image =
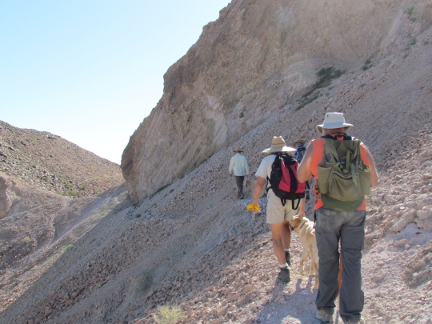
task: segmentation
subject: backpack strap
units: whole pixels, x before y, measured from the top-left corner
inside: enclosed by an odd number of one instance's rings
[[[292,208],[293,210],[297,210],[299,206],[301,199],[302,198],[296,200],[292,200]],[[295,206],[295,202],[297,202],[297,203]]]

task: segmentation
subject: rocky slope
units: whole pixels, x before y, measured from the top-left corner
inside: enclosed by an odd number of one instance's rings
[[[94,207],[105,197],[102,193],[117,186],[121,186],[124,182],[118,165],[95,155],[60,137],[46,132],[16,128],[0,120],[0,262],[1,286],[7,294],[2,293],[0,300],[3,308],[7,300],[15,296],[14,287],[18,285],[22,289],[31,285],[43,270],[58,258],[78,238],[90,229],[106,212]],[[73,239],[63,244],[62,238],[70,236],[70,229],[74,229]]]
[[[221,149],[230,146],[246,133],[264,121],[281,108],[296,105],[297,100],[311,100],[309,94],[317,84],[316,69],[321,69],[325,63],[312,60],[316,58],[330,59],[345,69],[356,66],[376,64],[385,60],[391,61],[394,53],[404,50],[417,43],[417,37],[430,27],[432,19],[432,1],[381,0],[305,1],[277,0],[264,2],[256,0],[233,0],[220,14],[219,19],[205,27],[199,40],[185,55],[168,70],[164,77],[164,93],[158,104],[134,133],[123,154],[121,166],[132,200],[137,203],[160,188],[179,178]],[[167,167],[172,171],[163,172]]]
[[[166,168],[154,169],[153,190],[132,193],[133,202],[127,196],[138,182],[111,189],[98,197],[81,203],[75,210],[62,213],[67,224],[39,255],[35,251],[11,265],[2,273],[0,289],[1,323],[154,323],[158,306],[180,307],[184,314],[178,323],[319,323],[315,318],[313,278],[298,274],[301,249],[297,236],[293,234],[292,251],[293,259],[292,282],[285,286],[276,281],[277,262],[273,254],[270,233],[263,214],[253,216],[244,209],[251,200],[250,187],[244,200],[236,199],[235,183],[228,175],[228,166],[233,147],[242,146],[254,171],[262,158],[260,152],[269,146],[273,135],[282,135],[289,141],[302,137],[309,141],[317,136],[315,126],[321,123],[326,111],[341,111],[354,126],[351,133],[365,142],[374,155],[380,176],[380,184],[369,197],[365,248],[363,256],[363,282],[366,300],[364,315],[367,323],[431,323],[432,305],[432,148],[432,33],[429,1],[397,2],[391,0],[363,2],[378,10],[383,7],[383,16],[371,9],[372,25],[380,17],[395,22],[386,35],[394,35],[368,61],[356,58],[351,61],[319,56],[309,56],[289,66],[291,70],[307,71],[307,81],[295,91],[297,97],[274,107],[274,100],[278,100],[272,83],[262,83],[256,77],[256,103],[260,100],[265,119],[256,110],[246,123],[247,111],[241,119],[226,119],[238,128],[239,136],[231,135],[219,150],[207,142],[191,144],[188,136],[177,146],[176,155],[195,145],[202,150],[214,149],[216,153],[202,156],[209,159],[202,162],[186,155],[191,171],[183,171],[183,177],[169,176]],[[160,145],[157,165],[163,167],[165,159],[172,159],[167,142],[180,140],[161,121],[177,123],[170,115],[157,113],[159,106],[135,133],[125,152],[123,162],[134,151],[143,150],[140,145]],[[272,13],[265,7],[282,1],[252,2],[233,1],[222,13],[218,21],[205,28],[202,39],[218,34],[218,28],[240,28],[244,24],[254,24],[247,15],[236,24],[219,24],[235,10],[245,9]],[[33,219],[36,227],[41,220],[52,222],[47,216],[40,218],[30,204],[18,209],[14,207],[0,222],[4,229],[15,227],[18,234],[29,229],[18,225],[21,218]],[[308,1],[298,2],[284,2],[294,15],[304,6],[313,10]],[[13,246],[10,253],[17,254],[27,248],[24,235],[20,245]],[[290,93],[290,82],[279,84],[277,93]],[[180,120],[185,112],[178,106],[174,116]],[[330,25],[332,15],[316,15]],[[221,38],[217,46],[229,46],[229,39]],[[135,169],[136,177],[147,174],[142,163],[143,173]],[[144,150],[141,154],[151,159],[151,150]],[[198,71],[183,67],[185,75]],[[312,200],[306,212],[312,218]],[[143,136],[151,130],[160,136]],[[170,179],[167,186],[156,179]],[[209,112],[190,110],[191,115]],[[264,211],[266,202],[262,197],[260,203]],[[395,10],[396,16],[388,16],[389,10]],[[317,1],[318,8],[328,2]],[[55,202],[47,200],[47,208]],[[382,35],[378,39],[389,39]]]
[[[96,195],[110,188],[121,184],[123,180],[118,165],[105,159],[103,159],[56,135],[29,129],[21,129],[0,121],[0,175],[4,178],[12,177],[20,181],[34,185],[38,188],[67,197],[82,197]]]

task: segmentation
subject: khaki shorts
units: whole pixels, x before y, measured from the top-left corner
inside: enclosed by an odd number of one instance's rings
[[[277,224],[281,223],[285,220],[289,221],[292,220],[294,215],[296,215],[297,211],[292,209],[292,201],[287,199],[285,206],[282,206],[281,199],[275,196],[272,190],[269,190],[267,194],[268,201],[266,211],[267,216],[266,217],[266,222],[269,224]]]

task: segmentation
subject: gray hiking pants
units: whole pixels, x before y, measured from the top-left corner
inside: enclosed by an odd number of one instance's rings
[[[237,194],[238,198],[239,198],[243,196],[243,188],[244,176],[235,176],[236,184],[238,189],[238,193]]]
[[[365,225],[366,211],[353,211],[345,212],[332,210],[322,207],[316,211],[316,237],[318,249],[319,261],[319,287],[316,302],[317,309],[324,309],[329,315],[334,313],[336,297],[338,297],[339,241],[341,242],[341,250],[343,270],[342,273],[342,285],[340,291],[340,315],[344,322],[351,321],[356,322],[360,320],[364,304],[364,293],[362,289],[361,266],[362,251],[364,244],[364,229]]]

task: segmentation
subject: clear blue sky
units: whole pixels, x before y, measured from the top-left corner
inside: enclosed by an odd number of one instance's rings
[[[220,10],[228,5],[231,0],[119,0],[115,1],[99,0],[27,0],[0,1],[0,119],[16,127],[46,131],[60,136],[106,159],[120,164],[121,155],[131,136],[142,121],[156,105],[163,92],[163,76],[167,69],[185,54],[201,35],[203,26],[218,18]]]

